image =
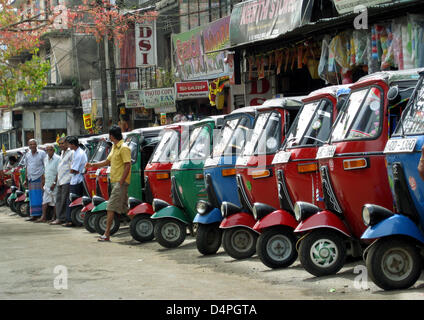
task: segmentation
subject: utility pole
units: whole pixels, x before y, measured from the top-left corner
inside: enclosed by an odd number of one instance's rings
[[[109,113],[108,102],[107,79],[106,69],[105,52],[105,41],[104,36],[98,44],[99,63],[100,75],[101,80],[102,98],[102,108],[103,118],[102,133],[108,133],[109,125]]]
[[[111,91],[111,106],[112,120],[112,124],[118,124],[119,119],[118,114],[119,116],[119,111],[117,107],[116,84],[116,79],[115,56],[115,51],[114,41],[113,37],[110,39],[108,39],[108,48],[109,70],[110,79]]]

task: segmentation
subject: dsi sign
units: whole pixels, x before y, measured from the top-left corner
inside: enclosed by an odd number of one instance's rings
[[[156,38],[156,26],[154,21],[150,23],[148,21],[144,24],[137,24],[135,29],[136,51],[136,66],[139,67],[157,65]]]

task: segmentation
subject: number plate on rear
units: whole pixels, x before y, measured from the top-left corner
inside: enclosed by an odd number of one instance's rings
[[[387,141],[384,151],[384,153],[398,153],[413,152],[416,144],[417,139],[393,139]]]
[[[336,150],[336,146],[330,145],[326,145],[328,146],[320,146],[317,152],[316,159],[332,158],[334,155]]]
[[[289,161],[291,154],[291,152],[280,151],[275,155],[273,159],[272,164],[283,163],[287,163]]]

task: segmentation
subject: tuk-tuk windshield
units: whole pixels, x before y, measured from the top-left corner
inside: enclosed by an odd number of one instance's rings
[[[127,136],[125,143],[127,144],[131,151],[131,159],[133,162],[137,160],[137,153],[138,137],[136,136],[129,136],[128,138]]]
[[[181,159],[186,160],[188,159],[193,160],[199,160],[206,159],[210,152],[210,136],[208,127],[209,126],[205,125],[200,127],[195,128],[190,135],[190,140],[189,144],[186,144],[186,148],[184,150],[181,154]]]
[[[377,137],[380,133],[382,125],[383,109],[383,94],[382,90],[376,87],[368,87],[352,92],[349,96],[335,123],[331,139],[333,141],[353,140],[366,139],[371,139]]]
[[[109,147],[107,142],[103,140],[104,141],[99,141],[97,146],[95,150],[92,159],[91,158],[90,162],[98,162],[102,161],[106,159],[108,154],[108,149]]]
[[[213,149],[213,157],[218,157],[222,155],[238,155],[241,151],[245,143],[248,132],[248,128],[246,126],[249,120],[245,117],[241,117],[230,120],[226,122],[224,127],[221,131],[220,138],[218,143]]]
[[[155,163],[159,162],[172,162],[176,160],[178,156],[179,142],[179,134],[176,130],[170,129],[164,132],[163,136],[160,141],[153,154],[151,162]]]
[[[274,112],[270,111],[268,112],[264,112],[259,114],[255,122],[252,134],[247,142],[243,151],[244,156],[271,154],[276,152],[280,146],[281,116],[279,112]]]
[[[420,134],[424,134],[424,87],[423,82],[424,78],[421,78],[416,92],[412,102],[409,106],[404,112],[400,125],[397,126],[396,130],[395,135],[407,134],[412,135]]]
[[[332,112],[333,107],[331,102],[325,98],[321,100],[315,101],[305,104],[299,113],[287,136],[285,147],[288,148],[306,146],[321,144],[327,140],[331,130]]]

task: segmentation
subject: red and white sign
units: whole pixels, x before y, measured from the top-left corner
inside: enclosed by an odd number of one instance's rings
[[[156,40],[156,25],[155,21],[150,23],[146,22],[145,24],[137,24],[135,28],[136,54],[136,66],[141,67],[152,66],[157,64],[157,54],[156,47],[157,49]]]
[[[209,97],[209,92],[208,81],[193,81],[191,82],[179,82],[175,83],[176,100],[180,100],[198,98],[205,98]]]

